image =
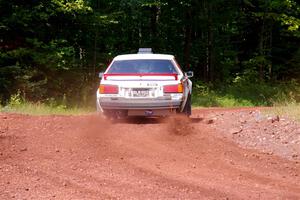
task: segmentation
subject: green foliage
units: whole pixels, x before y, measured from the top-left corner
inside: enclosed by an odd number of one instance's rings
[[[69,107],[63,104],[59,104],[59,103],[53,101],[53,100],[46,103],[42,103],[40,102],[34,103],[26,101],[24,99],[22,96],[20,91],[18,91],[18,92],[10,97],[9,103],[5,106],[0,106],[0,112],[9,112],[26,114],[37,115],[47,115],[51,114],[68,115],[73,114],[71,115],[76,115],[89,113],[93,111],[93,109],[88,107]]]
[[[25,114],[36,115],[80,115],[90,113],[95,109],[93,109],[89,107],[85,108],[79,107],[73,107],[67,108],[59,106],[55,107],[50,106],[46,104],[40,103],[34,103],[26,102],[28,103],[24,103],[19,106],[15,107],[10,106],[0,107],[0,112],[8,112]]]
[[[87,5],[86,1],[82,0],[69,1],[63,0],[52,0],[52,3],[56,5],[58,5],[57,6],[56,10],[65,13],[69,13],[73,14],[74,12],[80,14],[85,14],[92,11],[92,8]]]
[[[19,90],[17,93],[11,96],[9,102],[9,106],[13,107],[17,107],[21,106],[24,102],[24,100],[21,96],[21,92]]]
[[[2,104],[8,103],[14,95],[19,93],[26,100],[46,103],[50,98],[59,103],[65,100],[65,105],[71,105],[94,104],[93,100],[98,81],[97,72],[106,68],[113,56],[123,53],[135,53],[139,47],[152,47],[157,52],[174,54],[184,70],[193,70],[195,74],[195,81],[201,80],[205,85],[210,84],[206,89],[196,88],[197,94],[203,96],[195,104],[216,106],[257,105],[270,105],[277,101],[288,98],[298,98],[297,95],[289,95],[289,90],[294,91],[293,83],[297,87],[297,81],[287,84],[283,84],[293,79],[299,80],[300,72],[300,5],[298,1],[292,0],[251,0],[235,1],[213,0],[184,0],[180,1],[162,0],[88,0],[14,1],[0,1],[0,100]],[[278,81],[283,83],[276,85]],[[275,82],[276,89],[273,88]]]
[[[198,83],[195,84],[193,93],[193,99],[192,101],[194,106],[202,106],[207,107],[211,106],[218,107],[229,107],[252,106],[268,106],[289,104],[293,103],[300,102],[300,86],[297,82],[293,81],[286,83],[269,84],[269,83],[245,81],[240,79],[240,80],[226,86],[221,86],[213,88],[204,84]]]

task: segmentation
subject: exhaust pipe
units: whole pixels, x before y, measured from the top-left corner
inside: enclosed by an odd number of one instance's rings
[[[145,116],[149,117],[153,115],[155,113],[151,110],[146,110],[145,112]]]

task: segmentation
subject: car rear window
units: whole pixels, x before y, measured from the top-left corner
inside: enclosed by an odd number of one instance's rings
[[[161,74],[177,74],[177,72],[173,64],[170,60],[123,60],[119,61],[114,61],[111,66],[107,73],[110,74]]]

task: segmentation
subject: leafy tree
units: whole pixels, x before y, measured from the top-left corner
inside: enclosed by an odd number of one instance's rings
[[[214,84],[223,83],[230,84],[243,78],[250,83],[254,81],[272,82],[282,80],[299,79],[300,71],[299,67],[300,59],[300,5],[298,1],[292,0],[245,0],[235,1],[213,0],[63,0],[34,1],[30,0],[21,1],[16,0],[6,1],[0,0],[0,98],[4,101],[19,90],[26,99],[44,101],[49,98],[62,99],[66,98],[78,102],[86,101],[88,95],[93,94],[97,86],[97,72],[104,69],[115,55],[123,53],[135,53],[139,47],[152,47],[155,52],[174,54],[184,70],[193,70],[196,75],[195,79]]]

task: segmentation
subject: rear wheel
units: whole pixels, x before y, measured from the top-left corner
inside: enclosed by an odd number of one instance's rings
[[[106,118],[111,120],[122,119],[126,118],[128,115],[128,111],[126,110],[103,110],[103,114]]]
[[[103,113],[102,114],[105,119],[111,120],[115,118],[115,113],[110,110],[103,110]]]

